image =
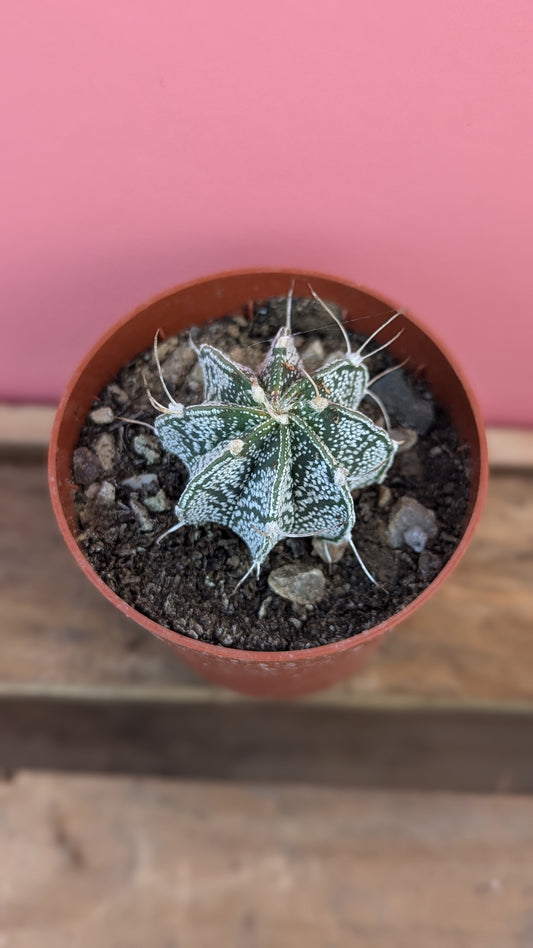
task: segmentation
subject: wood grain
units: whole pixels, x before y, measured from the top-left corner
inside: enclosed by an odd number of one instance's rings
[[[23,774],[0,788],[0,842],[3,863],[0,937],[11,948],[147,948],[220,948],[301,948],[500,948],[529,948],[533,942],[533,799],[437,794],[395,793],[194,782]]]
[[[533,431],[526,429],[499,427],[489,427],[487,431],[488,448],[490,465],[493,470],[509,469],[528,471],[533,471]]]
[[[484,793],[533,794],[533,764],[530,716],[525,714],[397,710],[315,706],[298,703],[249,703],[244,714],[241,703],[143,701],[55,700],[24,697],[0,699],[0,773],[7,775],[29,770],[164,776],[171,778],[283,783],[340,787]]]
[[[485,510],[472,546],[456,572],[424,609],[393,632],[364,670],[347,684],[290,705],[263,705],[200,682],[161,644],[116,612],[91,586],[73,562],[52,519],[44,466],[22,452],[29,463],[0,462],[1,529],[0,534],[0,775],[0,852],[0,947],[19,948],[181,948],[271,948],[430,948],[530,948],[533,942],[533,796],[531,729],[533,706],[533,476],[526,470],[493,474]]]
[[[312,703],[368,707],[433,707],[533,710],[533,477],[517,473],[492,476],[486,508],[471,548],[451,578],[423,609],[392,632],[367,667],[347,684],[305,700]],[[48,497],[44,465],[7,463],[0,464],[0,492],[4,511],[0,542],[0,611],[2,626],[2,651],[0,661],[0,695],[56,695],[62,697],[101,697],[128,700],[239,700],[230,692],[202,683],[179,662],[166,647],[124,618],[98,594],[74,564],[57,530]]]

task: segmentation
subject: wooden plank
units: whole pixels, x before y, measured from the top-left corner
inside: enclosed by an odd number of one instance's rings
[[[533,471],[533,431],[526,429],[520,429],[509,427],[489,427],[487,431],[488,449],[490,465],[493,470],[509,469],[529,471]]]
[[[487,702],[499,707],[533,703],[533,478],[503,474],[491,478],[486,506],[471,547],[456,570],[428,604],[405,623],[394,629],[384,642],[380,653],[359,679],[354,678],[343,690],[348,701],[354,690],[377,694],[416,695],[431,703],[472,705]]]
[[[0,766],[6,776],[25,770],[44,770],[164,776],[193,779],[284,782],[342,787],[488,793],[533,794],[533,765],[530,715],[491,713],[375,710],[316,706],[306,704],[248,702],[245,715],[239,702],[145,702],[30,699],[26,697],[0,700]]]
[[[274,946],[324,948],[528,948],[533,942],[531,895],[533,888],[533,800],[439,794],[347,791],[262,784],[255,786],[216,783],[23,774],[0,787],[0,844],[3,858],[0,940],[14,948],[93,948],[97,946],[217,948],[270,948]]]
[[[10,405],[0,403],[0,448],[5,455],[11,448],[45,449],[48,444],[56,409],[55,406],[22,404]]]
[[[13,405],[0,403],[0,454],[5,457],[13,450],[19,451],[26,450],[31,453],[42,452],[47,449],[56,409],[56,406],[23,404]],[[489,426],[487,434],[490,464],[493,469],[533,470],[533,431],[521,428]]]
[[[348,683],[305,700],[312,703],[365,707],[428,707],[466,709],[533,710],[533,590],[531,580],[531,562],[533,547],[533,479],[519,473],[492,477],[487,505],[471,549],[451,578],[419,613],[393,631],[368,666]],[[53,520],[43,465],[0,464],[0,491],[6,516],[0,536],[0,614],[2,618],[2,656],[0,664],[0,695],[45,695],[76,698],[111,698],[119,700],[236,701],[229,691],[200,683],[164,646],[121,615],[95,591],[71,559]]]

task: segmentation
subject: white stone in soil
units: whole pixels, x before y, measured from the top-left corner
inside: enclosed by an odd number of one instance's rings
[[[90,412],[89,418],[94,424],[101,425],[107,425],[112,423],[115,418],[114,414],[111,408],[107,406],[102,406]]]
[[[438,532],[437,520],[433,511],[425,507],[412,497],[402,497],[394,506],[390,515],[387,533],[390,546],[398,548],[405,544],[420,553],[424,550],[428,540],[436,536]]]
[[[98,438],[95,444],[94,450],[101,464],[103,470],[107,472],[111,471],[115,463],[116,449],[114,438],[110,432],[104,431]]]
[[[323,573],[317,568],[307,569],[295,564],[288,564],[272,571],[268,577],[268,584],[271,590],[281,597],[301,606],[312,605],[324,598],[326,583]]]

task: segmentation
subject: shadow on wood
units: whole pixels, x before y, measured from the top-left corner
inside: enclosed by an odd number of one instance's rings
[[[145,774],[195,779],[281,782],[368,788],[466,791],[470,792],[533,793],[533,760],[531,756],[531,721],[528,715],[420,712],[346,711],[342,709],[263,704],[235,705],[91,702],[6,699],[0,703],[0,763],[6,777],[19,770],[51,770],[121,774]]]

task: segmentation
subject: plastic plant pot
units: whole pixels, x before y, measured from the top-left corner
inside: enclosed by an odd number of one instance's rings
[[[97,395],[135,355],[151,347],[157,328],[167,336],[238,310],[246,302],[286,295],[293,275],[308,281],[322,298],[339,304],[355,320],[363,315],[366,335],[383,323],[383,313],[396,308],[390,301],[352,283],[312,272],[264,269],[224,273],[186,283],[159,296],[139,308],[111,328],[90,351],[75,372],[61,400],[54,423],[49,454],[49,484],[54,511],[66,544],[86,576],[115,607],[171,647],[181,660],[207,680],[245,694],[261,697],[285,698],[320,690],[350,677],[371,655],[386,632],[418,610],[449,576],[466,551],[479,518],[486,491],[488,464],[484,427],[477,403],[463,374],[441,344],[412,316],[400,315],[397,322],[403,333],[390,347],[391,354],[400,361],[408,356],[410,364],[419,367],[437,402],[446,410],[463,443],[469,447],[471,478],[469,502],[460,543],[434,580],[414,599],[386,621],[341,641],[304,650],[267,652],[250,651],[209,644],[166,628],[129,606],[107,586],[90,565],[75,539],[79,531],[73,502],[72,457],[85,419]]]

